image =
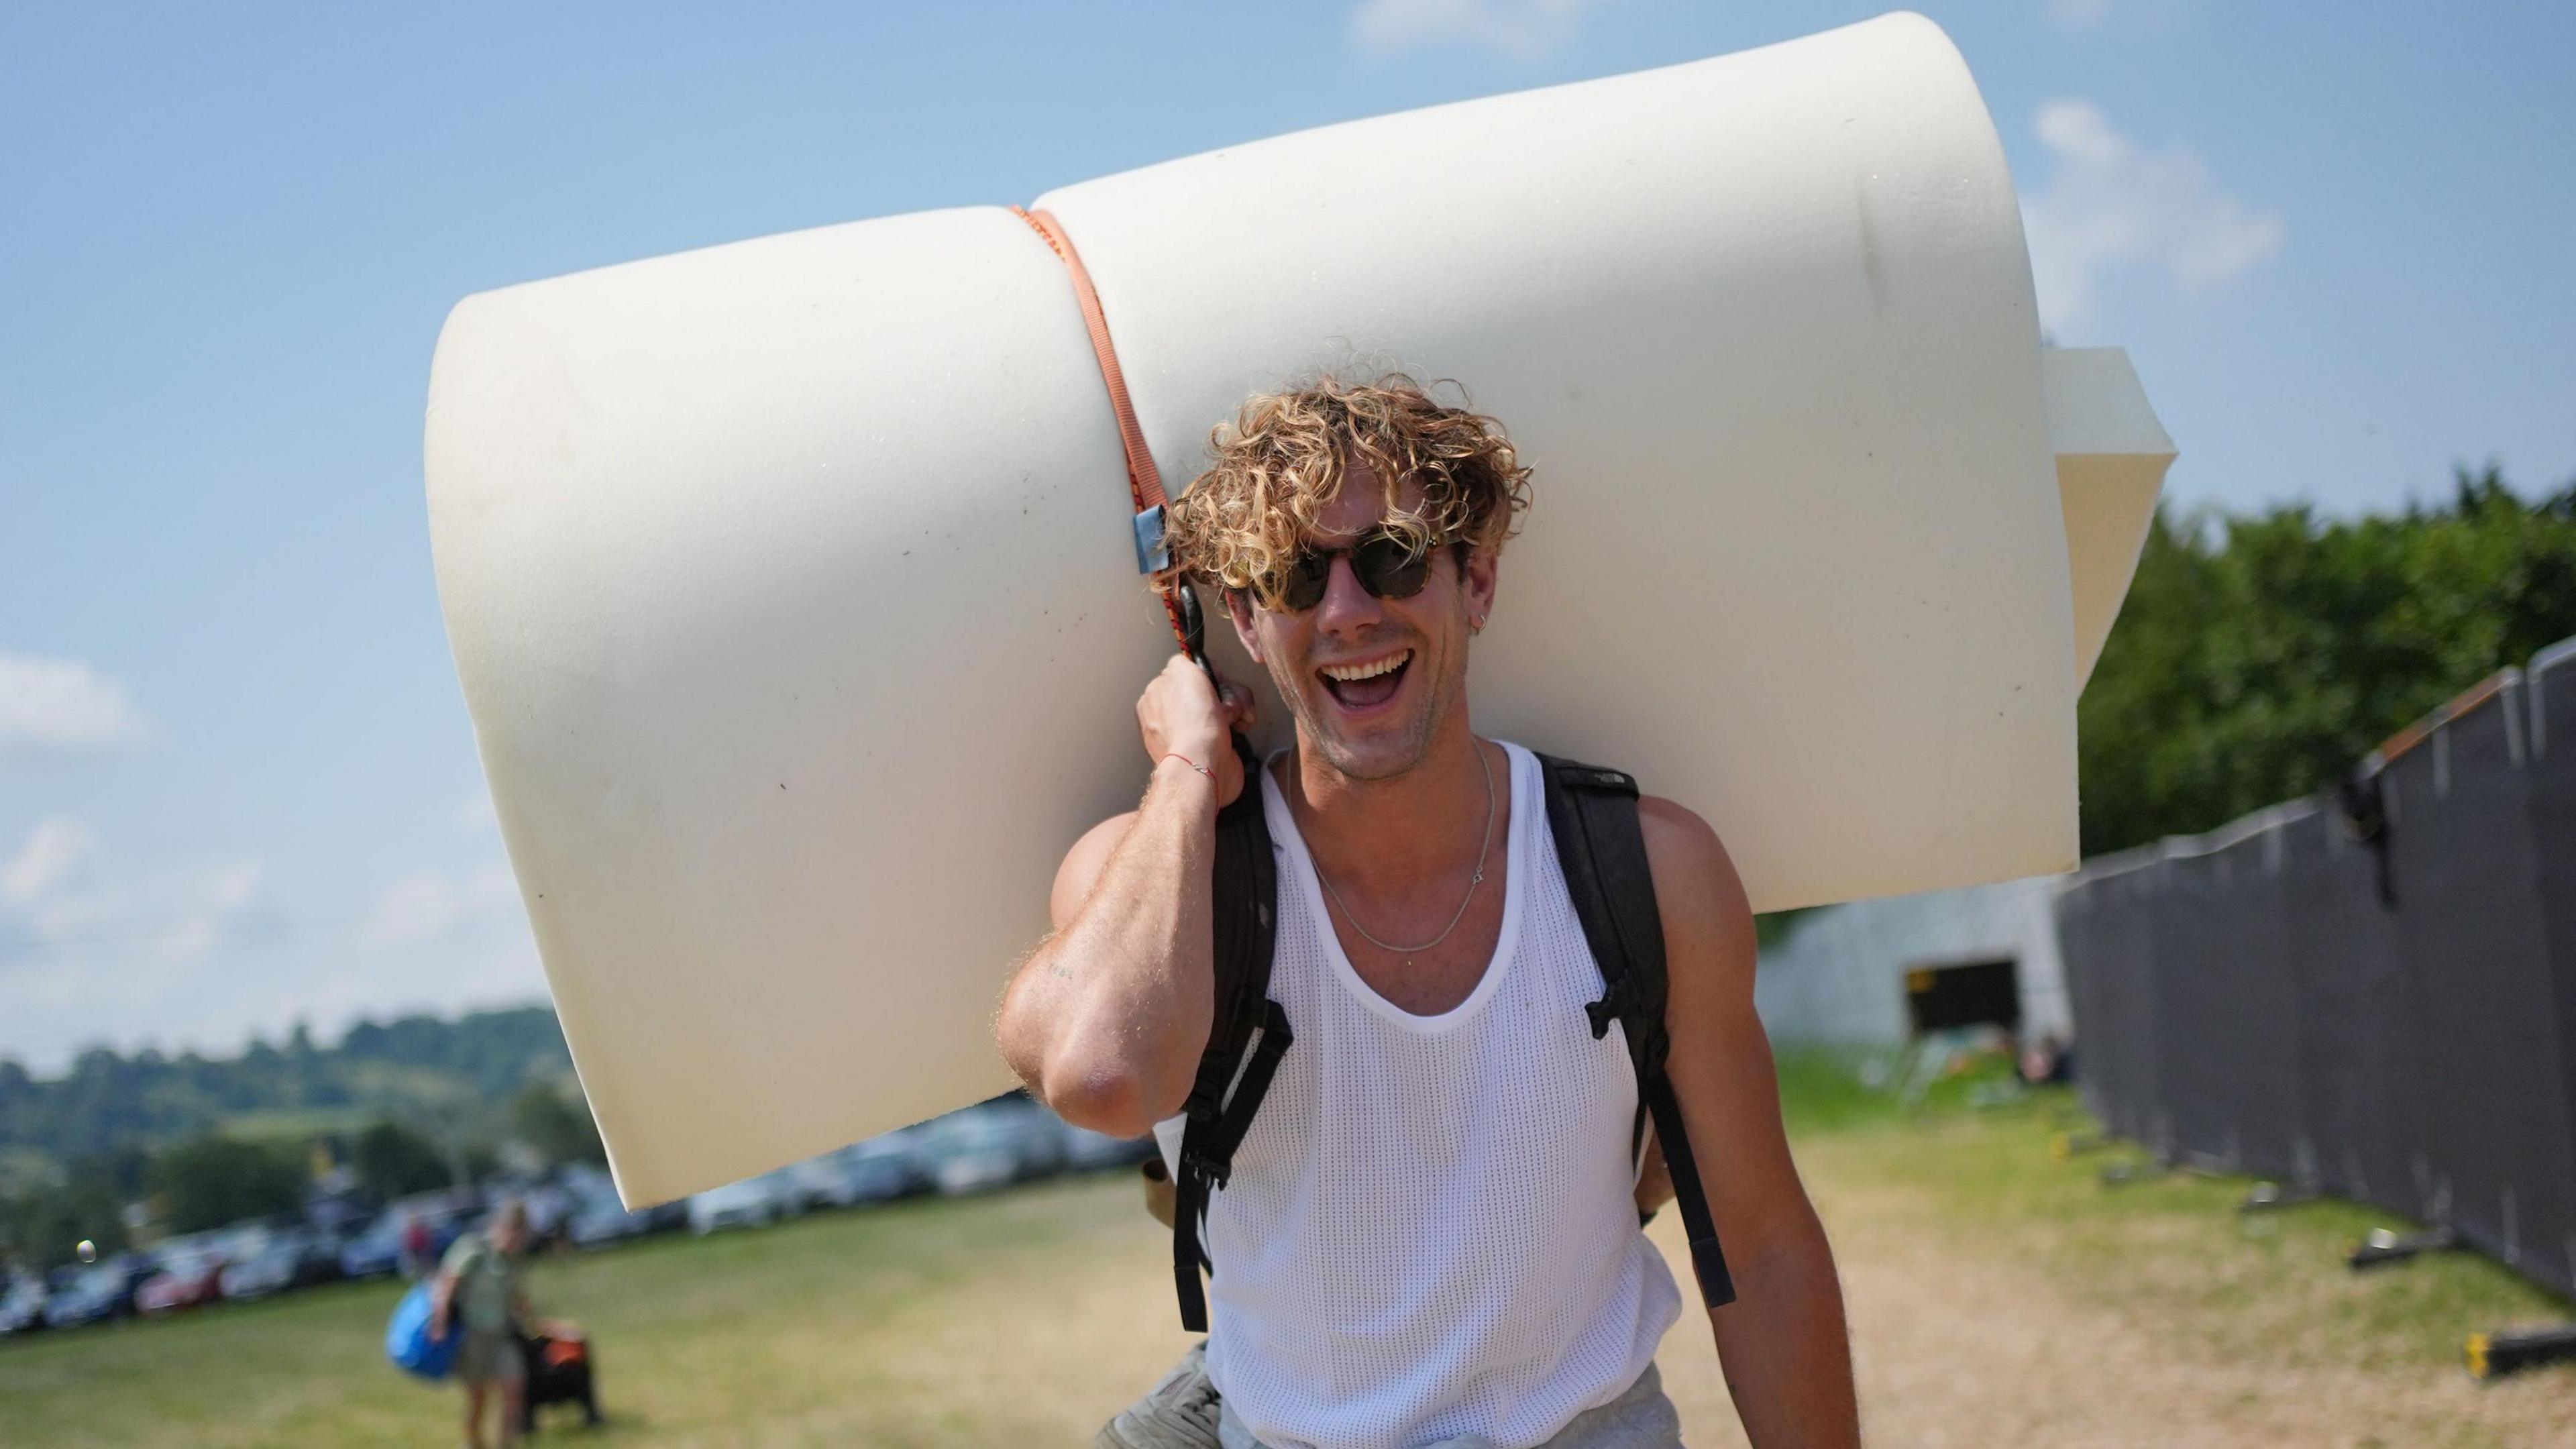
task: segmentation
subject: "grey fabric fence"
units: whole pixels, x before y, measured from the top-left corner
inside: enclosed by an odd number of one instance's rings
[[[2534,1280],[2576,1295],[2576,640],[2473,689],[2366,760],[2347,790],[2274,807],[2212,833],[2089,862],[2061,891],[2056,907],[2086,1102],[2110,1129],[2170,1160],[2280,1178],[2440,1225]]]

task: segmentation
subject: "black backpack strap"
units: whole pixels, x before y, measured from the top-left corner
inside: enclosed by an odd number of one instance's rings
[[[1277,886],[1276,863],[1263,809],[1259,762],[1239,734],[1234,746],[1244,765],[1244,786],[1237,799],[1218,814],[1211,881],[1215,995],[1209,1040],[1184,1109],[1185,1121],[1174,1184],[1173,1267],[1183,1327],[1194,1333],[1208,1330],[1201,1267],[1213,1268],[1199,1236],[1208,1193],[1227,1185],[1235,1152],[1252,1124],[1280,1059],[1294,1040],[1285,1012],[1266,996],[1275,944]]]
[[[1605,984],[1604,995],[1586,1008],[1595,1038],[1604,1037],[1612,1019],[1621,1021],[1634,1068],[1641,1108],[1663,1148],[1704,1301],[1712,1309],[1736,1299],[1692,1147],[1665,1069],[1669,1040],[1664,1022],[1668,991],[1665,949],[1653,880],[1638,818],[1636,782],[1621,772],[1542,755],[1549,823],[1569,894]]]

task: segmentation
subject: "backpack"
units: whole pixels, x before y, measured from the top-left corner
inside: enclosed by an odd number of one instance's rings
[[[1649,1121],[1666,1157],[1703,1301],[1713,1309],[1736,1297],[1679,1108],[1664,1069],[1668,1040],[1664,1024],[1667,984],[1663,936],[1638,815],[1636,782],[1624,773],[1541,754],[1547,816],[1572,902],[1604,982],[1603,996],[1585,1007],[1594,1038],[1604,1037],[1612,1019],[1622,1024],[1638,1086],[1639,1113],[1632,1135],[1632,1157],[1642,1156]],[[1234,1157],[1294,1036],[1282,1007],[1267,995],[1276,934],[1277,873],[1259,785],[1260,764],[1239,734],[1234,745],[1245,766],[1245,788],[1218,816],[1212,878],[1215,998],[1210,1036],[1189,1095],[1174,1182],[1173,1266],[1183,1328],[1202,1333],[1207,1327],[1201,1269],[1215,1270],[1198,1233],[1209,1193],[1226,1187]]]

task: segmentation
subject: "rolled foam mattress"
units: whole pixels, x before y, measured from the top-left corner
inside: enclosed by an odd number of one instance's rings
[[[1479,732],[1622,767],[1715,823],[1761,911],[2054,872],[2077,860],[2074,707],[2171,451],[2162,439],[2116,352],[2045,401],[2030,271],[2001,145],[1961,58],[1929,21],[1900,15],[1737,56],[1308,131],[1079,184],[1043,197],[1090,269],[1152,454],[1177,491],[1246,394],[1326,373],[1455,379],[1536,467],[1535,498],[1470,673]],[[1172,644],[1136,572],[1120,436],[1064,265],[1024,220],[999,205],[884,218],[643,261],[468,297],[446,323],[433,365],[425,446],[440,600],[506,841],[571,1048],[628,1201],[666,1200],[923,1118],[1009,1085],[988,1033],[999,986],[1043,930],[1051,872],[1082,829],[1133,804],[1145,772],[1131,704]],[[1254,673],[1223,639],[1219,667]]]

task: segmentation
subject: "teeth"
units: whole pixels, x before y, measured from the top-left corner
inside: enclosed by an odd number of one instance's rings
[[[1411,653],[1410,649],[1377,661],[1355,665],[1324,667],[1321,672],[1337,682],[1354,682],[1379,676],[1392,671],[1409,661]]]

